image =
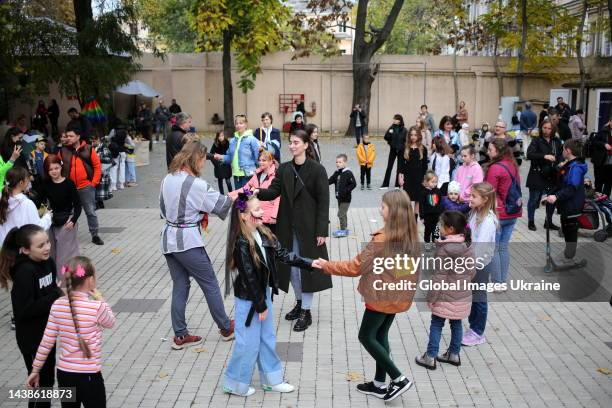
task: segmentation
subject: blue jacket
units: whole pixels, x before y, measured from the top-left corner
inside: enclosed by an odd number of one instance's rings
[[[457,211],[465,214],[469,212],[470,208],[468,204],[466,203],[457,203],[450,200],[447,196],[443,196],[441,202],[443,212],[444,211]]]
[[[238,162],[239,166],[245,173],[249,177],[253,175],[258,166],[259,150],[259,142],[253,135],[250,129],[243,134],[238,153]],[[230,143],[227,152],[223,157],[223,162],[231,164],[238,139],[237,132],[234,137],[230,139]]]
[[[536,114],[530,109],[526,108],[521,114],[520,119],[520,131],[526,131],[529,129],[535,129],[537,126],[538,119]]]
[[[576,216],[581,214],[583,209],[585,199],[584,178],[588,170],[588,165],[581,159],[576,158],[572,160],[560,169],[561,183],[555,194],[557,198],[556,204],[558,211],[561,216],[568,217]]]

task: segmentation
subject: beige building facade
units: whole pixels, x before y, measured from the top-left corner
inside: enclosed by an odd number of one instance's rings
[[[303,95],[309,122],[318,124],[325,133],[342,134],[348,123],[352,100],[351,56],[341,56],[327,61],[315,57],[291,61],[292,53],[277,53],[263,58],[261,72],[257,77],[255,89],[245,94],[234,85],[234,112],[247,114],[253,127],[257,127],[261,112],[272,112],[276,126],[281,127],[282,123],[291,119],[291,111],[285,112],[281,105],[282,95],[288,98]],[[453,115],[455,111],[452,56],[408,56],[385,55],[377,57],[375,62],[380,63],[380,71],[372,87],[369,121],[370,133],[381,133],[388,127],[395,113],[403,114],[406,124],[414,123],[421,104],[426,103],[437,122],[445,114]],[[220,53],[200,54],[169,54],[163,60],[148,54],[141,59],[142,70],[133,76],[159,91],[167,105],[175,97],[183,110],[192,114],[195,128],[204,131],[216,130],[220,126],[211,124],[214,113],[223,118],[223,92]],[[469,115],[469,123],[472,128],[480,127],[482,123],[495,121],[499,114],[500,97],[492,59],[488,57],[459,57],[457,64],[459,99],[466,102]],[[550,88],[560,88],[562,83],[575,78],[578,67],[573,63],[559,70],[558,80],[545,75],[527,75],[524,84],[524,99],[534,101],[535,108],[539,111],[539,103],[548,102]],[[150,103],[154,110],[158,98],[146,99],[114,94],[114,108],[120,118],[127,118],[136,100]],[[66,110],[77,103],[60,97],[53,86],[48,98],[57,98],[62,110],[60,125],[67,120]],[[515,78],[506,73],[504,80],[505,94],[512,95],[516,87]],[[34,107],[20,105],[12,112],[30,115]],[[233,70],[233,83],[237,82],[239,74]]]

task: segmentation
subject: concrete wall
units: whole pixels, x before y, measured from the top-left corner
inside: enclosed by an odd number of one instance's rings
[[[305,106],[309,111],[312,103],[316,103],[317,111],[308,121],[319,125],[323,131],[343,132],[347,124],[352,101],[351,55],[324,61],[314,57],[291,61],[292,53],[277,53],[263,58],[262,71],[258,76],[255,89],[245,94],[234,85],[234,112],[247,114],[253,127],[257,126],[261,112],[270,111],[278,127],[291,116],[279,113],[279,95],[283,93],[305,94]],[[371,133],[387,129],[394,114],[401,113],[408,124],[414,123],[420,104],[426,103],[437,121],[445,114],[455,114],[452,67],[452,56],[393,56],[385,55],[377,59],[381,64],[380,72],[372,87],[369,124]],[[141,59],[142,69],[135,77],[161,92],[165,101],[169,103],[171,98],[176,98],[184,111],[191,113],[197,130],[216,130],[210,119],[215,112],[223,117],[223,95],[220,53],[205,54],[170,54],[163,61],[147,54]],[[493,122],[498,115],[499,95],[492,59],[488,57],[458,57],[458,80],[460,100],[466,100],[470,126],[478,127],[484,122]],[[525,99],[547,101],[550,88],[559,88],[564,79],[553,80],[543,75],[526,77],[523,88]],[[114,101],[116,110],[120,117],[126,117],[136,98],[116,94]],[[60,124],[67,120],[65,111],[76,103],[59,97],[56,89],[52,87],[49,97],[58,99],[62,112]],[[514,95],[516,84],[514,77],[508,76],[504,79],[504,95]],[[577,69],[574,63],[560,70],[567,75],[576,75]],[[30,107],[20,105],[13,112],[30,114]],[[233,71],[234,84],[238,80],[239,74]],[[154,108],[158,101],[148,99]]]

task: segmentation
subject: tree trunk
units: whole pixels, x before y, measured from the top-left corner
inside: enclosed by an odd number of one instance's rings
[[[455,109],[457,110],[459,106],[459,96],[458,83],[457,60],[457,44],[458,40],[455,36],[455,42],[453,46],[453,75],[454,95]]]
[[[223,102],[224,112],[224,130],[226,137],[232,137],[234,133],[234,127],[233,96],[233,88],[231,76],[231,48],[232,34],[228,29],[223,32],[223,44],[222,67],[223,86],[224,96]]]
[[[521,27],[521,45],[518,52],[517,77],[517,95],[519,99],[522,99],[522,90],[524,75],[524,66],[525,54],[527,38],[527,28],[528,24],[527,17],[527,0],[521,0],[521,20],[522,18]]]
[[[395,0],[382,28],[378,29],[370,28],[372,32],[368,32],[369,41],[366,41],[366,34],[367,12],[369,0],[358,0],[355,30],[355,36],[353,48],[353,93],[351,111],[354,104],[360,104],[366,116],[366,127],[369,120],[369,113],[371,94],[371,87],[378,72],[379,64],[373,69],[371,65],[371,60],[373,56],[387,40],[400,12],[405,0]],[[349,125],[345,133],[346,136],[354,136],[354,122],[349,120]]]
[[[503,78],[499,65],[498,52],[498,48],[499,42],[497,36],[496,36],[494,44],[494,48],[493,61],[495,72],[498,84],[498,91],[500,100],[502,99],[500,98],[504,95]]]
[[[581,14],[580,22],[578,28],[576,43],[576,53],[579,65],[580,80],[579,101],[579,108],[585,110],[586,90],[586,74],[582,52],[582,40],[588,7],[588,0],[582,0],[582,6],[583,8]]]
[[[608,0],[607,2],[608,6],[609,28],[609,41],[612,42],[612,0]]]
[[[77,33],[79,34],[83,32],[89,24],[93,23],[93,12],[91,4],[92,0],[73,0],[73,4],[75,17],[75,22]],[[93,39],[86,40],[82,35],[78,35],[78,41],[79,55],[86,55],[95,48],[90,46],[96,44],[89,44]]]

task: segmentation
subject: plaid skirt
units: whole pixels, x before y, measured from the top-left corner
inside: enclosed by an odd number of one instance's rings
[[[103,201],[107,200],[111,198],[110,194],[111,194],[110,190],[111,180],[109,172],[102,175],[99,183],[96,188],[96,201]]]

